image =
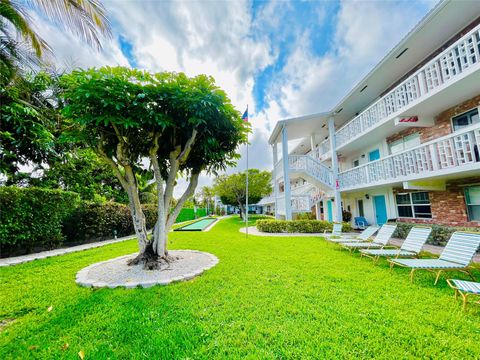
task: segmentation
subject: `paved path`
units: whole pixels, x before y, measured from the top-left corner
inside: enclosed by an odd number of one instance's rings
[[[287,237],[309,236],[313,237],[317,236],[321,237],[325,235],[322,233],[267,233],[261,232],[254,226],[249,226],[248,231],[250,235],[260,236]],[[441,246],[426,244],[423,248],[424,251],[437,255],[440,255],[444,248],[445,247]],[[395,245],[400,247],[404,241],[403,239],[394,238],[390,240],[389,244]],[[477,253],[473,260],[476,263],[480,263],[480,254]],[[241,228],[239,231],[245,233],[245,228]],[[349,233],[346,235],[355,235],[359,233]]]
[[[32,261],[34,260],[47,258],[90,249],[99,247],[120,242],[125,241],[131,239],[135,237],[135,235],[130,235],[130,236],[102,241],[64,248],[57,249],[36,253],[20,256],[0,259],[0,267],[15,265]]]
[[[120,242],[135,238],[135,235],[130,235],[124,237],[85,244],[64,248],[57,249],[36,253],[20,256],[0,259],[0,267],[10,266],[33,261],[34,260],[57,256],[80,251],[86,250],[103,246]],[[182,225],[180,224],[191,222],[192,220],[181,222],[174,224],[174,225]],[[217,218],[220,220],[227,217],[227,216]]]

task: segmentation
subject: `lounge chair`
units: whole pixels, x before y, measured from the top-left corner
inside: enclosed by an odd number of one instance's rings
[[[353,237],[343,236],[340,238],[326,238],[326,240],[332,242],[336,243],[353,242],[366,242],[370,240],[371,236],[372,236],[377,232],[379,228],[375,226],[370,226],[367,228],[358,235]]]
[[[395,225],[391,225],[383,224],[379,231],[377,235],[372,242],[351,242],[341,243],[342,247],[351,251],[363,249],[381,249],[386,246],[388,242],[393,234],[397,226]]]
[[[436,273],[435,285],[436,285],[442,272],[449,271],[460,271],[466,273],[471,276],[474,281],[475,279],[471,271],[468,267],[480,244],[480,233],[456,231],[451,237],[438,259],[389,259],[391,266],[398,265],[404,267],[411,268],[410,278],[413,283],[414,274],[416,270],[425,270]]]
[[[358,229],[362,229],[362,230],[367,228],[367,227],[371,225],[372,224],[369,224],[365,217],[361,216],[357,217],[355,217],[354,220],[355,227]]]
[[[327,237],[333,237],[331,236],[340,237],[342,234],[342,224],[340,223],[334,223],[333,226],[332,233],[326,233],[326,231],[325,230],[324,236]]]
[[[447,282],[451,288],[455,290],[455,298],[456,300],[459,294],[462,296],[463,302],[463,308],[465,311],[467,304],[468,296],[472,296],[471,295],[480,297],[480,283],[476,282],[468,281],[453,279],[447,279]],[[480,304],[480,300],[476,303]]]
[[[404,257],[416,257],[420,252],[422,248],[426,242],[433,228],[427,227],[422,227],[418,226],[412,228],[409,233],[405,240],[400,248],[390,249],[367,249],[359,250],[363,256],[371,257],[376,263],[380,257],[391,257],[395,258]]]

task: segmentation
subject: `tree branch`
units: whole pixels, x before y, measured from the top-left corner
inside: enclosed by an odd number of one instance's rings
[[[108,163],[110,165],[125,191],[129,192],[128,191],[128,183],[126,179],[122,174],[117,164],[109,157],[106,154],[102,144],[101,145],[101,141],[97,146],[97,148],[98,152],[102,159]]]
[[[180,165],[177,159],[177,155],[180,149],[178,149],[170,153],[169,162],[170,160],[170,170],[167,181],[165,187],[164,198],[164,202],[165,212],[168,214],[173,194],[174,185],[177,173]]]
[[[194,129],[191,136],[187,141],[183,150],[179,155],[177,158],[177,160],[181,163],[185,161],[188,156],[192,146],[194,143],[196,138],[197,132],[197,131],[198,130]]]
[[[187,188],[177,203],[173,211],[168,216],[167,225],[166,230],[170,229],[181,210],[186,201],[192,196],[198,183],[200,172],[198,173],[193,173],[190,178],[190,182]]]

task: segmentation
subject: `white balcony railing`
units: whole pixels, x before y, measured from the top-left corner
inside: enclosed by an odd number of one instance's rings
[[[305,173],[324,185],[330,188],[333,188],[333,175],[331,169],[321,163],[310,156],[304,155],[289,155],[289,171],[296,172],[301,172]]]
[[[291,206],[292,212],[311,212],[312,203],[309,195],[291,195]],[[283,194],[277,198],[277,205],[278,209],[277,210],[278,214],[285,215],[285,198]]]
[[[444,84],[457,78],[468,69],[474,67],[480,67],[480,25],[477,26],[460,39],[434,58],[408,78],[357,116],[352,120],[336,131],[336,146],[339,147],[364,133],[392,115],[418,99],[425,97],[435,89]]]
[[[340,173],[339,180],[341,190],[360,188],[371,185],[411,180],[448,172],[456,172],[477,164],[480,171],[480,124],[476,124],[442,138],[437,139],[400,153],[392,155]]]

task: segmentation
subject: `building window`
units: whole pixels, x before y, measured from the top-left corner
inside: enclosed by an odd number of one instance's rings
[[[452,118],[452,121],[453,131],[457,131],[462,129],[463,128],[471,125],[480,122],[479,113],[478,109],[476,108],[469,111],[458,116]]]
[[[353,161],[353,166],[354,168],[359,166],[359,159],[357,159]]]
[[[469,221],[480,221],[480,186],[471,186],[465,188],[465,198],[467,207],[468,217]]]
[[[407,193],[397,194],[396,197],[398,216],[404,218],[432,218],[431,208],[430,203],[428,192],[415,192],[411,193]]]
[[[409,135],[402,138],[389,144],[390,152],[392,155],[412,148],[421,145],[420,136],[417,132],[413,134]]]

